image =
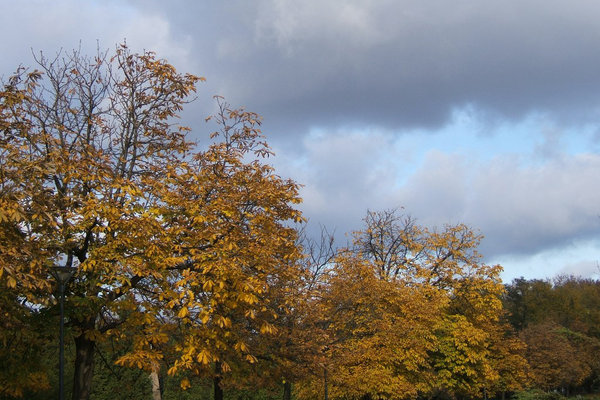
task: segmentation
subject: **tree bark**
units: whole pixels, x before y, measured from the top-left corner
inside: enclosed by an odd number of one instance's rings
[[[214,400],[223,400],[223,391],[220,384],[221,382],[221,363],[216,361],[215,366],[215,375],[213,380],[214,394]]]
[[[286,380],[284,383],[283,400],[291,400],[291,384],[290,382]]]
[[[324,400],[328,400],[328,381],[327,370],[324,366]]]
[[[150,374],[150,378],[152,385],[152,399],[155,400],[162,400],[162,393],[159,372],[159,368],[154,368],[152,372]]]
[[[95,342],[85,337],[85,332],[75,338],[75,345],[76,351],[74,376],[73,385],[72,400],[89,400],[91,390],[94,366],[94,360]]]

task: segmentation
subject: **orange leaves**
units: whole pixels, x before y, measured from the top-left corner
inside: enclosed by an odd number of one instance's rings
[[[17,284],[17,283],[16,279],[12,276],[8,276],[6,279],[6,284],[8,288],[16,288]]]
[[[187,307],[182,307],[178,313],[177,316],[182,319],[188,316],[189,315],[189,311]]]
[[[198,362],[203,365],[207,365],[212,362],[212,356],[210,352],[206,349],[202,349],[198,354],[196,358]]]
[[[208,279],[202,285],[202,289],[205,291],[210,291],[213,289],[214,285],[214,284],[212,280]]]
[[[263,334],[275,334],[277,331],[276,327],[273,325],[265,321],[264,321],[260,327],[260,333]]]
[[[435,346],[435,338],[432,334],[440,311],[445,304],[444,298],[438,295],[431,296],[398,282],[381,279],[365,259],[343,252],[336,260],[325,286],[326,290],[317,306],[322,308],[322,314],[328,327],[329,343],[326,358],[331,365],[331,391],[339,396],[350,396],[359,397],[366,394],[379,395],[391,398],[412,397],[425,388],[423,382],[428,381],[429,353]]]
[[[180,383],[180,387],[184,390],[186,390],[190,388],[191,386],[190,382],[188,378],[183,378]]]
[[[479,385],[485,382],[485,372],[489,365],[488,340],[488,333],[479,329],[472,324],[462,315],[452,315],[444,318],[440,325],[438,333],[439,340],[436,350],[435,365],[439,378],[438,385],[452,391],[469,393],[473,390],[477,393],[479,389]]]
[[[231,328],[232,326],[232,324],[231,319],[223,316],[216,316],[214,324],[220,328]]]
[[[244,358],[247,361],[252,364],[257,362],[258,361],[257,358],[250,354],[246,354]]]
[[[201,323],[206,325],[209,322],[210,318],[210,314],[206,313],[204,313],[201,317],[200,319]]]
[[[259,302],[259,298],[253,293],[243,293],[243,292],[238,294],[238,300],[249,305],[251,305],[255,304]]]
[[[234,348],[237,351],[241,353],[248,353],[249,351],[249,349],[245,343],[240,341],[240,342],[235,343]]]
[[[115,362],[117,365],[133,367],[133,368],[144,369],[148,371],[152,371],[155,366],[162,360],[163,356],[159,353],[155,351],[150,351],[142,349],[138,349],[136,352],[128,353],[121,357]]]

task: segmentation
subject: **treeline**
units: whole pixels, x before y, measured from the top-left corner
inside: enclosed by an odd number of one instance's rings
[[[597,389],[597,283],[572,279],[555,283],[517,281],[505,289],[499,277],[501,267],[484,264],[477,250],[481,236],[462,224],[429,229],[399,210],[366,213],[363,229],[352,234],[351,244],[339,249],[325,230],[317,241],[303,234],[297,182],[280,178],[266,160],[272,154],[260,131],[260,115],[232,107],[218,97],[211,144],[202,149],[189,139],[189,128],[177,125],[177,116],[203,78],[180,73],[150,52],[135,54],[122,44],[113,53],[101,52],[90,58],[76,51],[51,58],[39,55],[36,70],[20,69],[4,83],[0,95],[0,389],[0,398],[44,399],[57,396],[59,293],[53,275],[60,269],[74,273],[65,290],[66,393],[73,400],[126,398],[181,399],[205,398],[266,399],[443,399],[503,397],[532,387],[567,392]]]
[[[552,281],[516,279],[505,287],[504,304],[508,314],[508,319],[522,341],[527,345],[525,354],[529,368],[530,386],[547,391],[557,391],[565,395],[577,393],[597,393],[600,389],[600,281],[569,276],[556,278]]]

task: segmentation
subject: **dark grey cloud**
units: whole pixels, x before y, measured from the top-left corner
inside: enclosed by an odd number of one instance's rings
[[[244,105],[265,115],[266,129],[273,135],[302,134],[308,127],[349,125],[380,126],[400,131],[412,127],[438,127],[447,121],[453,110],[468,104],[499,117],[519,119],[533,111],[547,111],[562,119],[580,122],[599,117],[600,28],[596,20],[600,5],[593,1],[576,0],[569,2],[535,0],[486,2],[467,0],[443,3],[434,0],[412,1],[317,1],[287,2],[275,0],[208,2],[132,0],[125,2],[91,3],[84,7],[74,7],[75,2],[57,2],[40,13],[39,4],[5,7],[6,28],[22,33],[19,42],[26,45],[16,53],[11,43],[4,43],[3,48],[25,62],[29,47],[47,50],[55,46],[74,47],[81,39],[91,48],[97,38],[105,48],[126,38],[136,48],[151,47],[183,70],[206,76],[209,81],[200,88],[204,95],[192,113],[205,115],[211,108],[210,95],[223,94],[234,104]]]
[[[214,88],[234,102],[261,111],[276,132],[294,132],[312,126],[336,126],[342,124],[379,125],[395,129],[417,126],[433,127],[445,123],[453,108],[470,103],[508,118],[521,118],[531,111],[546,111],[570,120],[598,117],[600,53],[597,45],[600,40],[600,28],[596,20],[600,7],[597,2],[578,0],[569,2],[532,0],[483,2],[475,0],[461,0],[450,3],[434,1],[316,1],[290,2],[263,0],[254,2],[237,1],[208,5],[203,2],[155,2],[153,8],[145,2],[131,2],[141,9],[168,16],[174,37],[188,37],[192,42],[194,56]]]

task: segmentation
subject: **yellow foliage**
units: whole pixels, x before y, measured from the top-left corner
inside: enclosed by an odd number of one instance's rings
[[[182,307],[178,313],[178,315],[177,313],[178,318],[184,318],[189,315],[189,311],[187,307]]]
[[[518,353],[518,340],[506,338],[507,327],[501,324],[503,287],[499,277],[501,267],[482,264],[476,249],[480,238],[465,225],[447,226],[440,230],[433,230],[417,225],[414,219],[389,210],[381,213],[368,212],[365,230],[356,233],[353,246],[340,252],[320,288],[319,297],[311,304],[310,315],[316,315],[315,327],[323,327],[322,357],[313,370],[327,373],[330,398],[359,398],[363,397],[397,399],[437,396],[477,397],[485,390],[488,395],[508,387],[518,388],[519,372],[506,368],[509,361],[521,366],[523,359]],[[298,398],[314,398],[322,395],[322,379],[308,378],[297,386]]]
[[[189,379],[185,378],[183,378],[180,382],[180,387],[184,390],[186,390],[190,388],[191,386]]]

